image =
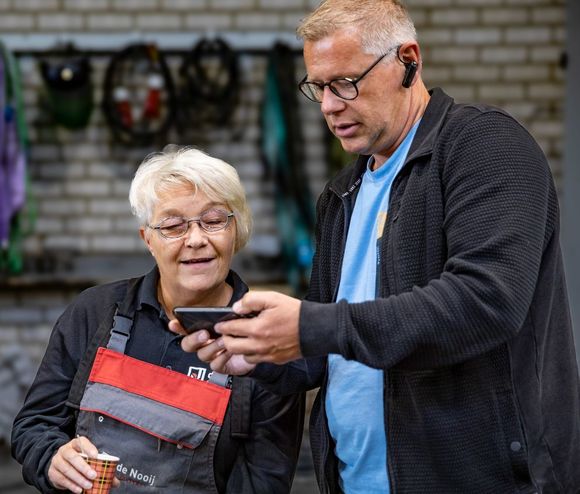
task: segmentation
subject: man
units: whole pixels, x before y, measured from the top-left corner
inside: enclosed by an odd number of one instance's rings
[[[557,196],[546,159],[532,137],[506,112],[483,105],[458,105],[439,88],[428,93],[421,78],[421,53],[412,22],[403,6],[396,0],[326,0],[302,23],[297,32],[304,40],[305,77],[299,87],[307,97],[320,103],[325,120],[346,151],[359,154],[358,161],[330,181],[318,200],[316,247],[310,290],[305,302],[272,292],[250,292],[233,307],[238,312],[260,311],[259,317],[218,324],[223,337],[208,344],[204,331],[185,338],[183,345],[224,373],[249,373],[283,393],[321,386],[311,417],[310,434],[320,492],[375,493],[580,493],[580,390],[560,248]]]

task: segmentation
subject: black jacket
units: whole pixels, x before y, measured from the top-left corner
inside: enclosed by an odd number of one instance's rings
[[[380,248],[380,299],[362,303],[335,302],[349,220],[367,160],[364,155],[327,185],[318,202],[317,245],[309,294],[300,311],[301,352],[307,358],[276,370],[264,364],[253,374],[286,391],[322,385],[311,416],[310,436],[321,492],[339,492],[336,460],[325,417],[326,355],[333,352],[385,371],[384,389],[389,473],[392,493],[490,494],[523,492],[580,493],[580,391],[559,240],[559,215],[556,192],[545,156],[527,131],[505,112],[482,105],[460,105],[436,88],[427,107],[404,165],[392,186],[387,223]]]
[[[58,320],[52,333],[46,353],[22,409],[15,419],[12,434],[12,454],[23,466],[24,479],[44,493],[57,492],[49,485],[47,473],[50,461],[58,448],[74,437],[75,421],[75,410],[66,405],[73,378],[95,332],[110,308],[124,299],[128,284],[128,279],[88,289],[78,296]],[[214,475],[219,492],[236,493],[241,491],[268,494],[274,492],[289,492],[298,458],[302,431],[303,411],[303,396],[277,396],[257,385],[251,387],[250,408],[235,399],[241,395],[235,389],[242,384],[234,380],[231,398],[217,444],[214,459]],[[138,293],[138,300],[131,336],[127,343],[126,354],[138,359],[188,374],[193,367],[197,376],[209,374],[210,369],[193,354],[184,352],[180,346],[181,337],[169,331],[167,327],[167,318],[156,297],[159,271],[155,268],[143,278]],[[247,287],[235,273],[230,272],[227,282],[234,288],[231,304],[247,291]],[[247,421],[248,438],[232,437],[231,431],[240,429],[240,420]]]

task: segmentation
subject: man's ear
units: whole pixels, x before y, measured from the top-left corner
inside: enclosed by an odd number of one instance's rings
[[[413,84],[417,72],[420,71],[420,49],[418,43],[415,41],[411,41],[400,46],[397,55],[398,59],[405,67],[405,71],[401,83],[403,87],[408,88]]]

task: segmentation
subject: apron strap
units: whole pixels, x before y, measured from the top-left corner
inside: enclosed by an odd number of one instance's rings
[[[143,277],[130,279],[127,284],[127,289],[125,297],[119,308],[116,303],[111,305],[107,310],[106,315],[101,322],[89,343],[84,355],[81,359],[76,373],[73,379],[66,404],[76,410],[78,410],[98,348],[106,345],[112,332],[121,329],[125,330],[127,322],[130,322],[129,333],[131,328],[137,291]],[[120,324],[116,321],[122,321]],[[129,318],[126,314],[130,314]]]
[[[213,371],[209,376],[208,381],[219,386],[226,388],[231,388],[232,381],[231,376]]]
[[[111,328],[109,341],[107,344],[107,348],[122,354],[124,354],[133,324],[133,319],[123,316],[119,314],[119,309],[117,309],[113,318],[113,323]]]
[[[136,309],[137,301],[137,292],[142,278],[134,278],[129,280],[126,295],[124,299],[118,307],[113,317],[112,325],[110,328],[110,336],[107,348],[124,355],[126,347],[133,325],[133,320]]]
[[[231,408],[230,421],[230,434],[233,438],[242,439],[248,439],[250,434],[251,420],[251,408],[253,389],[255,384],[253,378],[233,376],[233,381],[235,385],[232,386],[232,393],[230,403]]]
[[[105,317],[101,322],[96,331],[93,337],[90,341],[86,351],[80,362],[76,373],[73,379],[70,389],[68,399],[66,403],[68,406],[78,410],[85,388],[97,350],[101,346],[105,344],[109,336],[110,328],[110,323],[116,311],[116,306],[113,305],[109,307]]]

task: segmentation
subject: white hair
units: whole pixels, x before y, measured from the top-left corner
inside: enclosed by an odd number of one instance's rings
[[[197,149],[188,147],[179,148],[170,144],[161,152],[149,154],[143,161],[137,170],[131,184],[129,198],[132,212],[143,226],[150,222],[161,192],[178,185],[191,185],[194,190],[201,190],[210,200],[223,203],[232,210],[235,216],[236,234],[235,252],[239,251],[249,240],[252,227],[252,219],[245,193],[237,172],[232,166]]]
[[[405,6],[399,0],[324,0],[312,13],[302,20],[297,30],[298,36],[305,41],[318,41],[340,30],[353,31],[359,34],[364,52],[378,56],[385,54],[388,49],[402,44],[408,41],[417,39],[416,30]]]

